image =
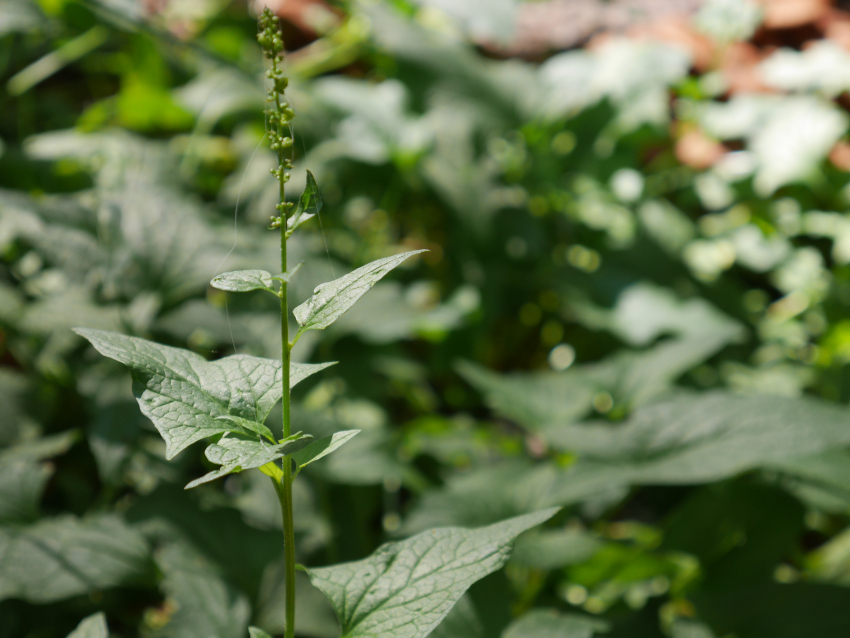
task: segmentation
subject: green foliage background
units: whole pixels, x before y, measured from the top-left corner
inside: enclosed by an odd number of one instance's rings
[[[495,58],[473,44],[472,31],[498,40],[513,3],[376,1],[340,3],[313,16],[318,38],[289,59],[297,154],[290,191],[297,197],[308,167],[317,177],[325,203],[321,218],[291,239],[292,263],[305,260],[290,293],[299,303],[320,283],[403,248],[431,250],[374,289],[328,331],[306,333],[294,354],[302,361],[341,361],[295,390],[294,428],[320,436],[352,428],[363,430],[346,447],[306,469],[295,486],[299,561],[311,567],[364,558],[383,542],[442,525],[479,526],[553,505],[565,507],[547,526],[522,536],[507,567],[475,585],[432,636],[451,638],[578,636],[705,638],[844,638],[850,627],[850,414],[844,406],[850,397],[850,178],[825,158],[847,134],[848,55],[826,40],[805,51],[781,51],[760,68],[772,94],[726,96],[718,73],[693,74],[688,56],[665,45],[618,39],[600,48],[559,53],[540,63]],[[244,638],[249,623],[283,633],[282,554],[276,496],[264,476],[252,471],[184,493],[182,486],[210,469],[197,446],[166,463],[163,443],[136,407],[127,371],[93,352],[70,328],[82,326],[141,336],[216,358],[236,352],[273,357],[280,351],[276,304],[259,294],[229,295],[207,286],[214,274],[245,268],[276,269],[279,235],[264,231],[275,202],[274,158],[262,143],[264,96],[254,20],[243,3],[208,0],[140,3],[117,0],[4,0],[0,2],[0,140],[0,636],[64,637],[85,617],[102,610],[115,637]],[[712,167],[696,171],[675,159],[675,141],[681,130],[699,130],[734,149]],[[299,635],[332,638],[340,632],[329,605],[305,578],[299,582]],[[714,1],[697,18],[720,44],[751,36],[754,13],[721,13],[736,3]],[[291,29],[287,41],[301,46],[304,33]]]

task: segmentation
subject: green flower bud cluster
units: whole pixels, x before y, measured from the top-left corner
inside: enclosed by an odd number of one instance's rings
[[[284,100],[283,95],[289,81],[280,65],[282,61],[284,46],[280,29],[279,18],[266,7],[258,18],[259,32],[257,39],[267,58],[271,60],[271,68],[265,73],[271,85],[267,91],[267,100],[272,103],[272,107],[264,111],[268,125],[271,150],[277,151],[279,166],[270,171],[280,183],[281,200],[283,200],[284,185],[290,178],[291,161],[284,157],[285,150],[292,147],[293,141],[290,132],[290,124],[295,114],[290,104]],[[285,223],[286,213],[291,204],[282,203],[277,205],[280,216],[271,218],[270,228],[279,228]]]
[[[279,26],[279,18],[266,6],[258,19],[260,31],[257,36],[258,42],[268,58],[273,59],[278,55],[282,53],[284,47]]]

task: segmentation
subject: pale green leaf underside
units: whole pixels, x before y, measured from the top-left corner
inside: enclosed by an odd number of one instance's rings
[[[263,630],[259,628],[251,626],[253,627],[249,627],[249,638],[272,638],[269,634]]]
[[[318,330],[326,328],[344,313],[377,282],[389,272],[411,256],[426,251],[417,250],[403,253],[374,261],[338,279],[317,286],[312,297],[294,309],[293,313],[300,327],[299,334],[307,330]]]
[[[109,634],[105,616],[102,611],[87,617],[81,621],[77,628],[68,635],[67,638],[108,638]]]
[[[477,529],[443,528],[427,531],[404,541],[385,544],[365,560],[307,570],[312,583],[328,597],[338,616],[342,629],[341,638],[425,638],[447,614],[462,595],[473,583],[503,566],[509,556],[511,541],[521,533],[551,518],[558,510],[554,508],[502,521],[494,525]]]
[[[360,430],[348,430],[334,433],[333,435],[314,441],[298,452],[294,453],[292,457],[298,467],[299,472],[302,467],[320,459],[334,451],[346,443],[360,432]]]
[[[261,289],[275,291],[272,287],[272,277],[271,273],[261,270],[244,270],[228,272],[213,278],[209,285],[221,290],[236,292],[244,292]]]
[[[292,453],[302,449],[312,441],[313,437],[309,435],[303,435],[299,433],[276,445],[268,445],[259,441],[230,438],[223,438],[218,442],[207,447],[205,454],[208,460],[223,467],[185,485],[185,489],[190,489],[232,473],[260,467]]]
[[[193,352],[161,345],[154,342],[117,333],[90,329],[75,329],[77,333],[89,340],[100,353],[130,367],[134,377],[134,390],[142,413],[152,421],[166,442],[166,457],[170,459],[196,441],[225,432],[243,432],[242,427],[236,423],[216,418],[228,415],[262,423],[282,395],[281,362],[247,355],[234,355],[215,361],[207,361]],[[332,364],[293,364],[290,373],[290,385],[294,386],[300,381]]]

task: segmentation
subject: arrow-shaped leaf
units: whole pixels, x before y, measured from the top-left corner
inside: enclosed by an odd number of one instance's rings
[[[326,328],[343,314],[379,280],[409,257],[426,250],[410,251],[374,261],[338,279],[317,286],[312,297],[294,309],[293,313],[300,327],[297,336],[308,330],[318,330]]]
[[[287,236],[290,236],[295,229],[302,224],[320,213],[322,206],[322,199],[315,178],[308,169],[305,189],[294,212],[287,221]]]
[[[271,273],[261,270],[244,270],[228,272],[215,277],[209,284],[215,288],[222,290],[236,292],[243,292],[261,289],[268,290],[275,293],[272,287],[272,277]]]
[[[314,441],[298,452],[295,453],[291,456],[298,466],[296,474],[305,466],[329,454],[346,443],[360,432],[360,430],[348,430],[334,433],[333,435]]]
[[[166,457],[170,459],[196,441],[228,431],[242,432],[242,425],[217,418],[230,415],[259,423],[263,422],[271,409],[282,396],[281,362],[245,355],[236,355],[209,362],[192,352],[117,333],[88,329],[75,329],[77,333],[89,340],[100,353],[130,367],[134,378],[134,388],[141,410],[154,424],[166,443]],[[293,364],[290,373],[291,386],[332,364]]]
[[[187,484],[185,489],[190,489],[232,473],[260,467],[301,449],[310,443],[314,437],[298,433],[290,437],[279,444],[271,445],[258,441],[230,438],[223,438],[217,443],[211,444],[204,453],[209,461],[223,466],[218,470],[211,472]]]
[[[325,593],[337,613],[342,629],[341,638],[425,638],[473,583],[503,566],[509,556],[511,541],[521,533],[551,518],[558,510],[554,508],[514,518],[480,529],[442,528],[422,533],[404,541],[385,544],[371,556],[363,560],[321,568],[306,570],[313,584]]]

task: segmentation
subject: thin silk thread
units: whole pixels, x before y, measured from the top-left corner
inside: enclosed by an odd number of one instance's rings
[[[256,154],[266,137],[265,131],[264,134],[251,155],[248,163],[244,169],[237,194],[234,213],[234,238],[233,243],[230,249],[220,262],[217,267],[213,276],[213,280],[217,276],[222,265],[235,249],[237,245],[238,237],[238,210],[245,178],[252,162]],[[238,350],[236,346],[231,323],[227,298],[227,293],[225,293],[225,308],[228,326],[232,345],[235,353],[238,354]]]

